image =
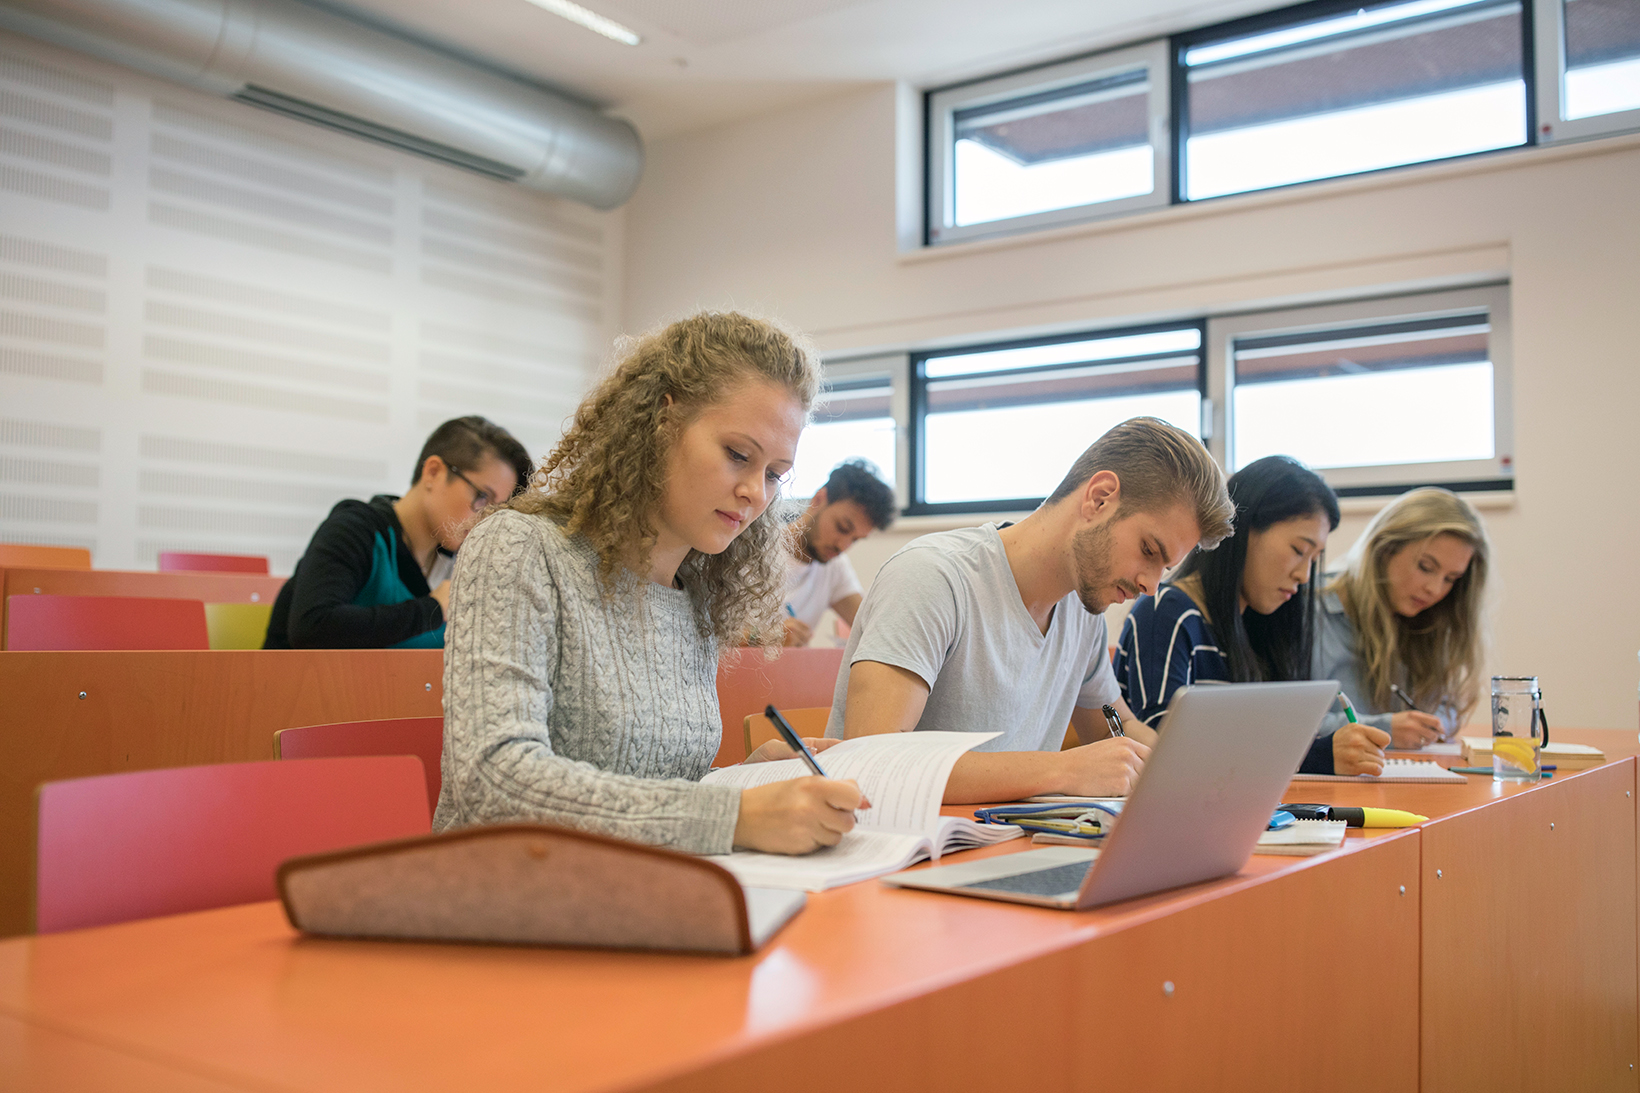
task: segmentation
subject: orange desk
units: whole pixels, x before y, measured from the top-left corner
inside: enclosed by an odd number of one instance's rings
[[[271,903],[0,943],[0,1088],[61,1088],[60,1075],[84,1075],[83,1089],[134,1089],[174,1071],[177,1089],[377,1090],[551,1088],[556,1090],[891,1089],[1325,1089],[1329,1090],[1636,1089],[1635,762],[1626,760],[1539,786],[1383,787],[1297,783],[1290,799],[1349,799],[1377,793],[1436,817],[1422,828],[1350,838],[1342,851],[1313,859],[1254,858],[1242,876],[1079,915],[860,884],[820,895],[764,952],[744,959],[299,939]],[[1548,922],[1564,923],[1546,954],[1535,942]],[[1479,866],[1508,867],[1489,883]],[[976,853],[1013,853],[1018,842]]]
[[[47,781],[160,767],[273,758],[273,732],[293,726],[357,719],[441,714],[442,650],[303,650],[297,651],[59,652],[0,651],[0,937],[31,929],[37,785]]]
[[[164,573],[160,572],[9,567],[0,569],[0,649],[4,648],[7,605],[9,596],[37,594],[88,596],[123,596],[194,599],[209,603],[272,603],[285,581],[284,577],[230,573]]]

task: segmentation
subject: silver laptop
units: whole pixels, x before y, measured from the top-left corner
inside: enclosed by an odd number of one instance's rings
[[[1339,689],[1334,680],[1185,687],[1176,693],[1159,728],[1159,739],[1112,832],[1098,849],[1075,846],[1051,847],[959,864],[904,872],[883,878],[884,884],[1068,909],[1084,909],[1233,874],[1245,864]]]

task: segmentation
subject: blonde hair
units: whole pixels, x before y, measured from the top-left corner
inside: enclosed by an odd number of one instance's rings
[[[599,578],[606,595],[635,592],[658,537],[654,519],[660,508],[674,443],[700,412],[749,380],[764,380],[787,390],[808,414],[819,392],[820,370],[814,354],[799,338],[770,324],[735,312],[703,312],[619,345],[616,367],[580,404],[569,427],[536,476],[536,488],[514,499],[507,507],[552,518],[567,534],[585,536],[599,555]],[[785,582],[788,530],[777,515],[778,489],[767,507],[718,555],[690,551],[677,572],[680,585],[690,592],[701,633],[726,645],[737,644],[748,631],[779,635],[778,613]]]
[[[1470,504],[1452,492],[1432,487],[1408,491],[1378,513],[1348,553],[1343,568],[1326,587],[1338,594],[1355,629],[1362,677],[1377,708],[1395,709],[1390,685],[1404,680],[1414,701],[1427,709],[1446,704],[1457,711],[1461,722],[1477,704],[1485,657],[1483,613],[1490,544],[1480,516]],[[1391,558],[1406,548],[1444,534],[1451,534],[1474,549],[1472,560],[1446,596],[1411,620],[1398,615],[1390,605],[1386,569]]]
[[[1154,512],[1177,503],[1189,504],[1199,527],[1201,548],[1209,551],[1233,533],[1234,506],[1229,496],[1224,475],[1198,438],[1158,418],[1141,416],[1122,421],[1098,438],[1079,457],[1044,504],[1053,504],[1078,491],[1099,471],[1114,471],[1120,483],[1121,509],[1125,512]]]

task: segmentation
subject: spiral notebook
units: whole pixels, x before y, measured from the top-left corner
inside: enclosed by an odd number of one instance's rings
[[[1466,776],[1448,770],[1430,760],[1387,759],[1381,774],[1376,776],[1368,775],[1346,776],[1299,773],[1293,776],[1293,781],[1364,783],[1408,783],[1467,784]]]

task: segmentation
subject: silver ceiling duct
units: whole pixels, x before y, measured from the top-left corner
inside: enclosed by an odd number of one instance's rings
[[[642,144],[633,126],[546,90],[516,81],[369,26],[292,0],[0,0],[0,26],[198,88],[606,210],[624,203],[635,189],[643,167]]]

